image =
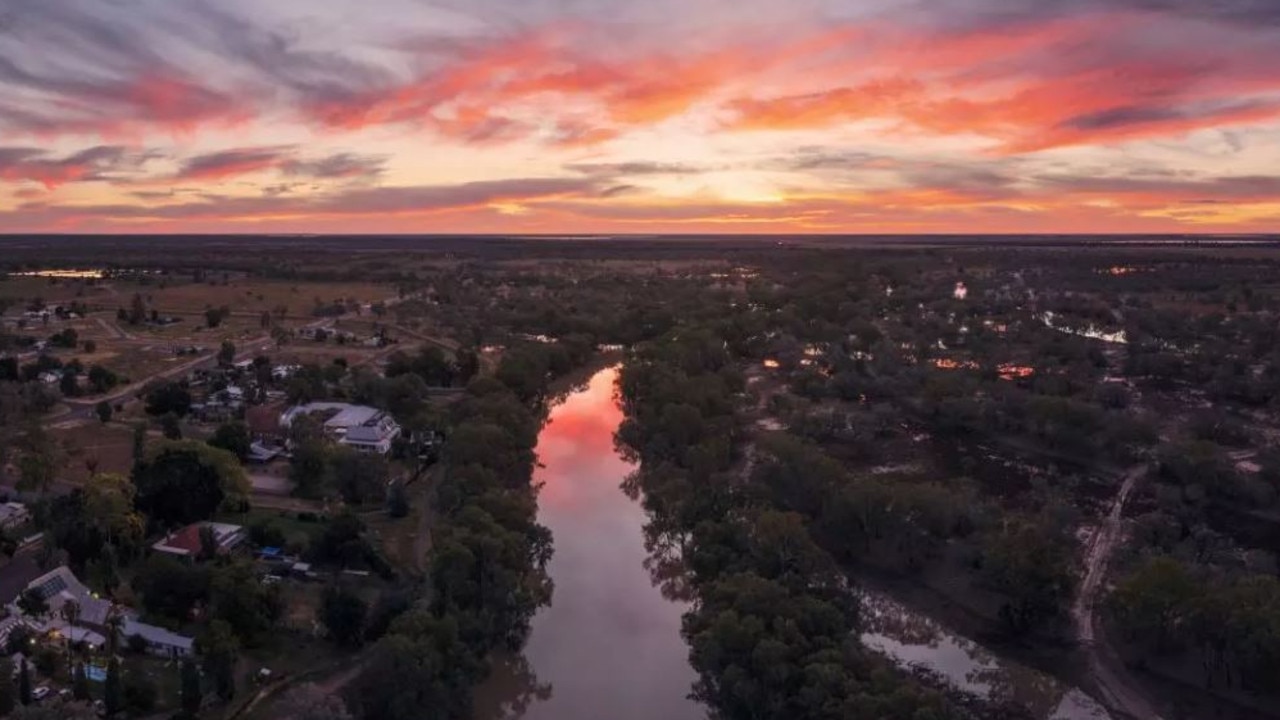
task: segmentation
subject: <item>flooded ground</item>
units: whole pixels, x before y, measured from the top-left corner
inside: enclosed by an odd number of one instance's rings
[[[952,632],[936,621],[899,603],[882,592],[862,591],[862,605],[865,628],[862,638],[863,644],[889,657],[902,667],[921,667],[955,687],[983,698],[1003,703],[1015,703],[1028,709],[1035,717],[1047,720],[1110,720],[1110,716],[1102,706],[1079,689],[1071,687],[1044,673],[995,654],[977,643]]]

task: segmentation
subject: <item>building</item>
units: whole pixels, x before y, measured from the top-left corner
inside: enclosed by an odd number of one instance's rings
[[[0,528],[7,530],[15,528],[25,524],[30,519],[30,515],[25,505],[17,502],[6,502],[0,505]]]
[[[210,522],[201,522],[192,524],[169,534],[151,546],[154,551],[184,558],[197,558],[202,552],[201,530],[205,528],[212,529],[217,548],[216,552],[221,555],[229,553],[245,541],[245,532],[243,527],[231,524]]]
[[[401,428],[388,413],[372,407],[342,403],[317,402],[292,407],[281,415],[280,425],[287,429],[297,417],[314,416],[320,417],[325,434],[338,443],[347,445],[359,451],[384,454],[390,451],[392,443],[401,434]]]
[[[125,638],[140,636],[146,641],[149,652],[168,657],[182,657],[192,652],[193,640],[159,627],[140,622],[132,610],[96,596],[64,565],[31,581],[23,592],[34,590],[48,603],[49,612],[41,618],[22,618],[15,601],[9,603],[10,615],[37,632],[58,634],[74,643],[82,642],[92,646],[100,646],[107,641],[102,633],[107,631],[108,619],[113,613],[122,620],[122,633]],[[61,618],[62,607],[72,600],[79,606],[79,618],[73,626]],[[0,627],[0,634],[11,632],[17,621]]]
[[[193,639],[170,631],[164,628],[127,619],[122,629],[125,638],[140,637],[145,643],[147,651],[151,654],[171,658],[180,658],[191,654],[193,647]]]
[[[49,608],[48,617],[55,619],[45,621],[44,630],[61,629],[63,624],[60,618],[62,607],[69,601],[73,601],[79,606],[79,616],[78,625],[99,629],[104,628],[112,606],[112,602],[99,598],[88,588],[64,565],[36,578],[29,583],[23,592],[34,591],[45,600]]]

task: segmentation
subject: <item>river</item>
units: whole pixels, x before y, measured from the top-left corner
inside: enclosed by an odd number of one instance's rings
[[[539,521],[553,532],[554,554],[548,568],[555,585],[553,602],[535,616],[523,658],[501,658],[493,676],[477,693],[477,720],[705,720],[705,709],[687,697],[697,676],[687,662],[688,649],[680,634],[680,619],[687,606],[663,595],[646,567],[643,508],[620,487],[634,468],[615,449],[613,435],[623,417],[613,395],[617,369],[605,369],[553,407],[538,442]],[[863,592],[864,643],[904,666],[924,666],[958,688],[995,700],[1022,704],[1043,720],[1107,720],[1108,714],[1087,695],[1043,673],[1004,658],[881,593]]]
[[[688,697],[697,676],[688,663],[688,649],[679,632],[685,605],[665,598],[647,571],[643,527],[646,521],[644,509],[624,492],[620,484],[635,468],[615,452],[613,436],[624,415],[614,400],[615,368],[597,372],[586,385],[553,407],[538,442],[539,521],[553,533],[554,554],[547,568],[555,584],[552,603],[534,617],[524,657],[543,691],[525,707],[493,709],[493,682],[481,688],[477,701],[478,717],[535,720],[704,720],[706,711]],[[495,684],[512,683],[502,666]],[[510,692],[496,691],[504,699]]]

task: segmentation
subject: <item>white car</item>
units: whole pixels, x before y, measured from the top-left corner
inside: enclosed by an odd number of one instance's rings
[[[31,696],[33,701],[38,702],[44,699],[50,695],[51,689],[47,686],[42,685],[33,690]]]

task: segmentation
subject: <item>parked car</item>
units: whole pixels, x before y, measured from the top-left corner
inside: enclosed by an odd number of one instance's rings
[[[51,689],[47,685],[43,685],[36,688],[32,691],[31,697],[33,701],[38,702],[48,697],[51,693]]]

